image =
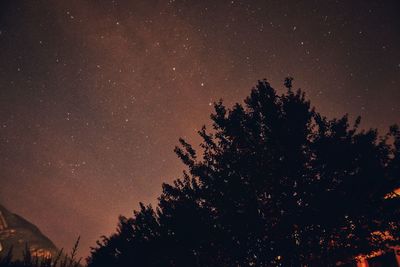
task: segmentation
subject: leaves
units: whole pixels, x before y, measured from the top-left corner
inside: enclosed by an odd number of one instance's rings
[[[209,133],[204,126],[199,132],[203,141],[200,147],[203,153],[197,153],[192,145],[181,138],[175,152],[190,171],[170,184],[164,184],[156,211],[141,204],[141,208],[131,219],[121,218],[117,233],[99,243],[92,251],[88,266],[326,266],[335,266],[337,262],[353,261],[356,256],[386,249],[388,245],[399,242],[399,200],[384,198],[387,194],[399,187],[400,136],[398,128],[394,125],[385,137],[380,138],[376,130],[359,131],[360,118],[351,124],[347,115],[337,119],[329,119],[315,111],[301,90],[292,91],[292,78],[288,77],[284,85],[290,90],[279,96],[266,80],[260,81],[245,100],[244,105],[238,104],[229,109],[220,101],[214,105],[215,110],[211,117],[214,129]],[[384,233],[392,238],[381,238],[377,233]]]

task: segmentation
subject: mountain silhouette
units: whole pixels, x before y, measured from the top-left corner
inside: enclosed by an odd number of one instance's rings
[[[12,213],[0,204],[0,256],[7,254],[12,247],[13,259],[22,259],[25,250],[28,248],[32,254],[41,257],[55,256],[58,250],[52,241],[43,234],[39,229],[39,228],[19,215]]]

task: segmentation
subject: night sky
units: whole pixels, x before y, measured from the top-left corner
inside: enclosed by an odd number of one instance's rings
[[[153,0],[133,1],[70,1],[0,1],[0,203],[34,223],[60,247],[70,248],[78,235],[82,235],[81,254],[85,256],[100,236],[115,230],[118,215],[131,215],[138,202],[155,203],[163,183],[180,177],[183,166],[172,151],[179,137],[186,137],[188,141],[198,145],[196,131],[209,120],[213,102],[223,98],[227,106],[242,100],[259,79],[267,78],[279,92],[283,92],[283,78],[289,75],[295,77],[294,86],[303,88],[318,111],[330,117],[349,113],[352,118],[360,114],[363,118],[362,127],[376,127],[385,132],[390,124],[400,123],[400,0],[354,1],[203,1],[157,1]]]

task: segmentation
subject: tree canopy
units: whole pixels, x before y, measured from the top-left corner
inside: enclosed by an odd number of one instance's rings
[[[205,126],[199,131],[202,141],[198,150],[182,138],[175,151],[187,168],[182,177],[171,184],[163,184],[163,190],[156,208],[141,203],[132,218],[120,217],[117,232],[108,237],[103,237],[92,250],[88,263],[89,267],[106,266],[264,266],[331,266],[352,261],[358,255],[386,249],[400,241],[399,198],[390,197],[391,192],[400,187],[400,129],[393,125],[389,132],[381,136],[376,129],[360,130],[360,117],[351,124],[347,115],[340,118],[330,119],[322,115],[312,107],[302,91],[292,89],[292,77],[285,80],[286,93],[278,94],[265,79],[259,82],[243,103],[227,108],[221,101],[215,104],[215,110],[211,117],[213,130],[208,131]]]

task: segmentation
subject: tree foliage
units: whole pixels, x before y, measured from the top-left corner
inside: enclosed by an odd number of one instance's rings
[[[350,262],[358,255],[386,249],[391,245],[399,242],[400,198],[386,197],[400,186],[400,129],[394,125],[385,136],[379,136],[377,130],[359,130],[360,117],[351,125],[347,115],[337,119],[329,119],[313,109],[301,90],[292,91],[292,77],[285,80],[287,92],[279,96],[266,80],[260,81],[243,104],[236,104],[229,110],[221,101],[215,104],[215,111],[211,116],[213,130],[207,131],[205,126],[198,133],[202,137],[201,152],[196,151],[192,145],[182,139],[175,151],[187,168],[182,177],[171,184],[164,184],[157,208],[140,204],[140,208],[132,218],[120,217],[117,232],[109,237],[103,237],[92,250],[88,263],[90,267],[105,266],[266,266],[334,266],[339,262]]]

